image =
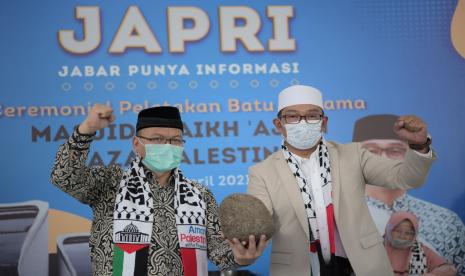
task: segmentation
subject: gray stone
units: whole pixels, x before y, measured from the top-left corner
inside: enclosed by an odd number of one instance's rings
[[[241,241],[248,241],[249,235],[254,235],[257,242],[262,234],[266,235],[267,239],[271,238],[273,231],[273,221],[270,213],[264,204],[257,198],[252,195],[237,193],[228,196],[221,202],[219,209],[219,215],[223,233],[227,239],[237,238]]]

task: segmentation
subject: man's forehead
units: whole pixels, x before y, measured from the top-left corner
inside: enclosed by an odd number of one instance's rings
[[[301,104],[299,105],[295,105],[289,106],[283,109],[283,112],[322,112],[322,109],[318,106],[310,104]]]

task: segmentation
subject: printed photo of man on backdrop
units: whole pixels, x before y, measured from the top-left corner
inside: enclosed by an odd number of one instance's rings
[[[372,185],[366,185],[366,198],[370,212],[380,233],[384,233],[386,224],[393,213],[399,211],[404,211],[412,213],[418,218],[420,226],[419,229],[418,240],[434,250],[448,261],[456,266],[459,275],[465,275],[465,227],[462,221],[458,215],[452,211],[432,203],[415,197],[410,195],[404,189],[388,189],[383,187]],[[356,121],[353,134],[353,141],[362,143],[364,148],[377,155],[396,160],[403,160],[408,147],[408,145],[406,141],[398,137],[392,128],[393,123],[398,119],[398,116],[390,114],[382,114],[363,117]]]

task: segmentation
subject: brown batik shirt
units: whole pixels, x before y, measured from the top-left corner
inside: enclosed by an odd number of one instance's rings
[[[93,219],[90,240],[90,251],[93,274],[100,276],[112,276],[113,242],[113,215],[115,204],[116,195],[124,170],[118,166],[96,166],[88,167],[86,163],[90,146],[94,136],[79,134],[76,129],[67,142],[60,146],[51,175],[51,182],[58,187],[81,202],[90,206],[93,212]],[[174,181],[170,181],[168,185],[162,187],[157,184],[155,179],[148,174],[151,189],[154,195],[154,219],[151,242],[148,257],[148,275],[183,275],[182,263],[176,225],[174,204],[175,194]],[[205,187],[198,183],[193,183],[201,192],[207,207],[206,213],[207,223],[206,227],[207,247],[208,258],[221,270],[233,269],[238,266],[227,242],[221,238],[217,204],[211,192]]]

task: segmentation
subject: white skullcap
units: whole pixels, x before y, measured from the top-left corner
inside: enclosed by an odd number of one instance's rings
[[[278,112],[284,108],[289,106],[303,104],[310,104],[318,106],[323,109],[323,104],[322,95],[320,91],[314,87],[302,85],[293,85],[283,90],[279,93],[278,102]]]

